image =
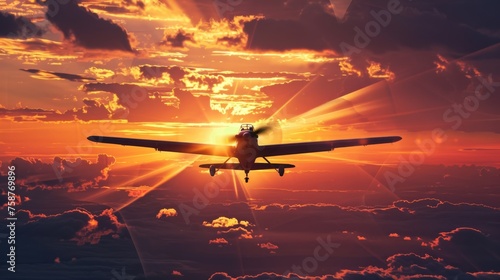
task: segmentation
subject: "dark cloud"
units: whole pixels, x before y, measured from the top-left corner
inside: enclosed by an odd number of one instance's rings
[[[108,120],[112,117],[112,113],[116,114],[120,111],[112,112],[104,105],[95,100],[87,99],[83,99],[84,106],[80,108],[76,108],[67,110],[63,113],[55,110],[51,110],[27,108],[20,108],[12,109],[0,108],[0,118],[5,118],[20,122],[29,121],[38,121],[51,122],[66,121],[64,122],[73,121],[85,121],[85,122],[97,120]]]
[[[460,1],[444,0],[446,1],[433,2],[429,2],[428,9],[435,9],[444,14],[448,20],[455,22],[459,24],[463,24],[479,29],[494,31],[500,29],[500,19],[496,12],[500,8],[500,4],[498,1],[490,0],[472,1],[474,0],[464,0]]]
[[[473,271],[477,270],[482,271],[493,271],[498,269],[498,252],[500,252],[500,242],[490,236],[485,235],[479,230],[472,228],[458,228],[448,232],[442,232],[439,237],[434,240],[430,244],[433,249],[442,251],[446,261],[451,265],[458,266],[468,271]]]
[[[257,19],[248,22],[244,24],[244,31],[249,37],[248,42],[246,47],[249,49],[262,50],[274,50],[281,51],[299,49],[306,49],[318,51],[327,49],[327,44],[321,37],[317,36],[314,28],[310,28],[306,25],[302,24],[298,21],[290,20]]]
[[[470,19],[456,12],[456,8],[449,8],[454,4],[449,1],[441,5],[441,10],[453,15],[456,21],[449,21],[447,17],[441,13],[428,9],[431,4],[426,2],[410,3],[402,0],[396,13],[384,12],[390,16],[390,22],[384,23],[385,27],[378,24],[378,32],[370,38],[366,33],[366,27],[369,22],[376,23],[373,14],[388,9],[386,3],[361,0],[351,3],[346,20],[341,22],[324,6],[316,3],[304,6],[297,19],[285,19],[265,18],[255,19],[244,23],[244,31],[249,37],[246,49],[282,51],[295,49],[324,50],[333,50],[341,54],[357,54],[365,49],[375,53],[383,53],[404,48],[419,50],[441,48],[447,49],[451,52],[468,53],[481,49],[499,42],[498,35],[485,34],[479,27],[467,25]],[[488,9],[493,10],[498,4],[491,1],[464,1],[464,6],[481,7],[473,9],[477,11]],[[488,23],[490,30],[494,30],[498,20],[494,13],[489,12],[484,15],[477,13],[473,17],[483,18],[481,28]],[[358,49],[354,52],[350,52],[354,48],[345,48],[346,44]],[[365,37],[357,43],[356,38]]]
[[[368,188],[363,193],[351,185],[346,186],[347,191],[334,193],[331,197],[344,192],[351,199],[356,196],[363,196],[363,203],[351,207],[328,204],[327,191],[315,190],[325,203],[292,204],[305,201],[309,193],[298,192],[291,204],[268,204],[271,200],[277,202],[287,199],[287,194],[276,189],[270,190],[271,198],[262,199],[263,188],[256,190],[251,203],[235,203],[244,195],[241,191],[239,198],[235,197],[234,188],[241,185],[220,184],[221,177],[215,177],[221,188],[218,197],[210,196],[208,204],[202,197],[207,178],[193,175],[200,172],[194,168],[188,168],[120,211],[126,221],[137,250],[149,258],[142,258],[142,265],[152,279],[159,279],[175,270],[181,271],[188,279],[206,279],[217,272],[224,272],[228,275],[250,276],[268,272],[268,277],[282,274],[294,265],[301,266],[305,258],[314,257],[314,249],[319,245],[318,238],[326,242],[339,244],[325,261],[318,262],[318,269],[308,275],[330,275],[336,279],[392,278],[453,279],[453,274],[472,279],[483,277],[489,273],[495,277],[498,272],[486,272],[482,270],[490,261],[472,254],[473,264],[480,269],[471,268],[459,255],[475,245],[481,249],[486,245],[495,250],[494,245],[500,235],[496,222],[499,218],[500,212],[498,208],[476,203],[451,203],[441,199],[431,198],[415,200],[400,200],[385,206],[369,198],[377,193],[394,198],[382,189]],[[496,206],[496,189],[485,192],[481,185],[464,182],[464,186],[451,185],[446,188],[434,188],[432,193],[427,194],[426,182],[421,182],[408,192],[418,196],[439,196],[440,189],[451,198],[457,198],[456,193],[464,193],[464,199],[469,199],[473,192],[487,193]],[[339,176],[328,176],[345,184],[362,184],[351,173],[339,171]],[[32,192],[32,200],[23,204],[22,209],[30,209],[32,213],[48,213],[33,202],[41,198]],[[86,246],[97,247],[115,244],[123,239],[113,239],[111,233],[100,239],[99,246],[91,246],[88,242],[93,239],[89,232]],[[177,215],[164,220],[157,219],[158,209],[176,209]],[[186,208],[180,208],[181,204],[194,206],[197,202],[198,208],[189,217],[189,225],[185,222]],[[116,174],[117,183],[123,180],[122,174],[135,177],[143,175],[126,169]],[[470,166],[470,171],[457,169],[453,174],[474,175]],[[274,248],[273,244],[279,247],[273,254],[261,247]],[[151,165],[143,171],[147,173],[156,169]],[[67,260],[67,255],[61,255],[61,264]],[[103,209],[91,211],[96,217]],[[77,248],[78,242],[66,240]],[[390,233],[397,233],[400,237],[389,237]],[[333,187],[331,182],[326,186],[330,192]],[[248,221],[249,226],[243,226],[240,221]],[[88,225],[87,218],[83,217],[83,225]],[[358,240],[357,236],[364,236],[367,240]],[[203,222],[210,223],[212,227],[203,226]],[[81,193],[65,193],[69,195],[81,195]],[[144,169],[145,165],[131,170]],[[87,188],[86,192],[99,191]],[[470,231],[474,234],[460,235]],[[462,232],[462,228],[468,228],[467,232]],[[113,177],[112,170],[107,177]],[[107,185],[113,183],[108,178]],[[277,188],[271,184],[265,186]],[[54,250],[61,247],[62,242]]]
[[[310,193],[297,191],[295,196],[289,197],[286,191],[281,192],[271,184],[268,198],[261,194],[264,190],[260,189],[251,204],[247,203],[227,203],[235,200],[232,183],[228,186],[222,185],[220,195],[214,198],[203,209],[189,216],[189,224],[185,223],[186,208],[178,208],[180,204],[193,205],[193,201],[201,203],[200,194],[186,189],[183,184],[197,170],[186,170],[168,182],[168,187],[146,194],[140,202],[129,209],[132,213],[146,206],[157,210],[158,205],[176,208],[178,215],[169,219],[168,225],[162,223],[162,230],[157,229],[159,238],[170,243],[162,248],[153,248],[145,242],[136,244],[141,251],[148,251],[154,259],[168,258],[172,260],[186,260],[171,269],[180,269],[190,263],[199,270],[183,270],[183,274],[191,278],[208,278],[204,272],[224,271],[231,275],[244,275],[234,262],[234,256],[243,256],[245,274],[256,275],[265,271],[281,273],[291,269],[292,265],[301,265],[304,259],[312,256],[318,237],[340,244],[325,262],[318,264],[318,269],[309,275],[321,275],[334,274],[342,270],[349,270],[354,275],[370,275],[368,267],[377,268],[372,273],[379,276],[377,270],[388,271],[390,261],[383,261],[395,255],[414,253],[406,257],[395,257],[394,269],[387,275],[413,275],[426,274],[446,276],[455,273],[471,276],[484,270],[469,270],[463,259],[458,262],[447,258],[449,249],[438,250],[421,244],[432,242],[443,233],[462,227],[477,229],[494,240],[498,240],[499,232],[494,222],[499,218],[500,211],[496,208],[475,203],[452,203],[432,198],[419,200],[397,201],[387,206],[369,206],[382,204],[372,199],[379,191],[381,196],[392,196],[381,189],[372,188],[362,191],[350,185],[346,187],[346,198],[356,200],[353,196],[363,197],[359,203],[371,203],[349,207],[327,204],[329,199],[343,192],[335,192],[329,196],[327,192],[317,191],[322,203],[300,204],[267,204],[271,201],[287,200],[292,203],[303,202]],[[256,225],[246,228],[241,226],[219,229],[201,226],[204,221],[212,221],[215,217],[228,216]],[[464,200],[473,192],[483,192],[481,187],[465,182],[463,186],[450,186],[442,191],[453,197],[450,193],[464,193]],[[346,183],[357,179],[349,173],[339,171],[339,176],[329,176],[330,180]],[[421,197],[427,195],[426,182],[421,182],[408,192]],[[275,254],[271,254],[257,245],[271,242],[279,247]],[[209,246],[208,241],[223,237],[229,244],[223,247]],[[160,272],[164,269],[147,260],[144,267]],[[134,223],[135,227],[147,228],[150,222],[143,220]],[[156,201],[155,197],[171,197],[168,204],[163,201]],[[439,196],[440,188],[429,188],[434,196]],[[198,186],[203,194],[203,180],[191,185]],[[441,271],[440,265],[447,268],[448,264],[457,268],[448,267],[449,271]],[[490,204],[495,204],[496,192],[494,190]],[[416,262],[418,266],[407,265],[403,262]],[[216,249],[218,259],[210,259]],[[388,237],[392,233],[398,233],[399,237]],[[366,240],[358,240],[357,236],[365,236]],[[405,269],[399,272],[395,270],[400,266]],[[427,261],[429,266],[418,267]],[[168,257],[164,251],[170,248]],[[331,183],[324,187],[332,189]],[[152,212],[151,221],[156,220]],[[144,235],[155,234],[150,231]]]
[[[331,79],[341,71],[338,65],[328,65],[328,73],[310,78],[294,80],[262,87],[260,91],[266,94],[274,102],[270,109],[273,113],[285,104],[287,105],[275,116],[283,118],[292,118],[309,111],[314,112],[307,115],[309,120],[320,119],[323,123],[348,128],[356,127],[368,131],[384,131],[403,128],[409,131],[433,130],[437,128],[470,132],[500,132],[500,127],[493,125],[494,121],[491,117],[500,115],[497,109],[500,104],[500,97],[496,93],[499,89],[500,81],[498,73],[483,72],[475,66],[473,61],[450,61],[433,53],[433,60],[425,60],[433,67],[412,76],[408,71],[394,65],[402,65],[400,56],[387,60],[387,67],[396,72],[396,79],[392,81],[383,80],[369,74],[369,69],[375,68],[376,63],[370,63],[363,59],[350,61],[360,73],[341,78]],[[341,110],[343,114],[333,115],[328,113]],[[398,77],[399,72],[402,76]]]
[[[143,87],[131,84],[103,83],[89,83],[84,85],[82,89],[87,92],[98,91],[106,91],[117,95],[118,99],[118,104],[124,107],[127,110],[116,114],[112,118],[126,119],[130,121],[167,121],[171,120],[196,121],[196,122],[216,119],[222,115],[218,112],[214,111],[210,108],[210,97],[206,96],[195,97],[191,92],[177,88],[160,90],[150,90]],[[171,94],[178,99],[178,107],[170,106],[166,104],[161,98],[161,94]],[[177,72],[177,68],[162,69],[168,71],[172,71],[173,77],[177,77],[176,73],[182,76],[182,72]],[[144,70],[145,75],[152,77],[159,72],[149,72]]]
[[[221,45],[232,46],[236,46],[240,45],[243,41],[243,36],[239,35],[241,36],[224,36],[217,39],[217,43],[220,43]]]
[[[16,16],[7,12],[0,11],[0,37],[23,38],[40,37],[44,32],[42,29],[33,23],[28,18],[21,16]]]
[[[19,121],[23,120],[23,116],[29,118],[26,120],[34,120],[38,117],[43,116],[54,114],[56,114],[57,113],[53,110],[35,109],[24,107],[26,108],[18,108],[14,109],[0,108],[0,117],[5,118],[12,118]]]
[[[176,66],[165,66],[145,65],[139,66],[142,77],[146,79],[161,79],[166,72],[173,82],[173,86],[183,88],[187,88],[187,83],[191,87],[187,89],[199,90],[202,88],[207,88],[203,91],[212,91],[215,86],[225,82],[225,76],[220,73],[212,73],[199,71],[195,68],[182,67]]]
[[[92,272],[92,279],[110,279],[125,275],[136,276],[136,279],[144,279],[139,257],[120,213],[116,212],[105,206],[71,199],[68,195],[62,196],[55,195],[56,191],[43,191],[51,194],[33,200],[41,199],[38,203],[32,204],[26,203],[16,215],[16,271],[10,279],[72,279],[83,280],[89,278],[88,272]],[[7,242],[1,241],[0,248],[7,250]],[[5,255],[1,260],[6,261]],[[60,261],[54,264],[55,259]],[[118,258],[116,252],[120,252]],[[23,254],[23,258],[17,257]]]
[[[108,175],[109,167],[115,162],[115,158],[104,154],[100,154],[95,162],[79,158],[73,161],[64,159],[56,156],[52,162],[44,162],[39,159],[17,157],[9,162],[3,162],[1,167],[4,174],[8,166],[16,166],[16,179],[24,185],[32,187],[51,188],[66,188],[71,191],[81,190],[96,187],[100,181],[107,179]]]
[[[126,228],[124,224],[118,220],[118,217],[114,214],[112,209],[108,209],[97,215],[92,214],[84,209],[74,209],[63,213],[54,215],[34,214],[27,210],[21,210],[17,213],[17,217],[23,225],[21,227],[25,233],[35,232],[44,237],[57,240],[69,240],[77,242],[78,245],[91,244],[97,244],[102,237],[114,235],[116,238]],[[56,228],[59,230],[54,230]]]
[[[324,275],[320,276],[321,279],[330,280],[378,279],[380,280],[385,279],[389,280],[398,279],[476,279],[493,279],[500,276],[500,273],[479,272],[477,273],[466,273],[455,267],[449,265],[441,259],[426,255],[421,256],[413,253],[407,254],[396,254],[386,259],[387,267],[371,266],[362,269],[354,270],[344,269],[334,274]],[[211,275],[210,280],[256,280],[287,279],[304,280],[312,278],[302,275],[298,275],[294,273],[283,275],[270,272],[266,272],[255,275],[245,275],[236,277],[232,277],[228,274],[224,272],[219,272]]]
[[[60,4],[57,11],[48,9],[46,13],[46,18],[63,33],[66,39],[80,46],[90,49],[119,50],[121,51],[132,52],[128,34],[124,29],[112,21],[100,18],[97,14],[84,7],[80,6],[78,0],[70,0],[68,3]],[[45,1],[42,5],[49,5]]]
[[[62,79],[70,81],[79,82],[86,82],[90,81],[95,80],[94,78],[81,76],[81,75],[66,73],[48,71],[44,70],[34,69],[21,69],[19,70],[35,74],[36,77],[43,79]]]
[[[194,43],[195,42],[193,33],[188,33],[181,29],[179,29],[175,35],[166,35],[163,41],[159,43],[165,45],[170,46],[176,48],[184,48],[185,46],[185,42],[189,41]]]
[[[181,81],[191,70],[181,67],[177,66],[159,66],[147,65],[138,66],[143,78],[148,79],[158,79],[162,78],[164,73],[167,73],[173,81],[175,86],[185,87],[185,83]]]
[[[114,112],[112,112],[104,105],[95,100],[87,99],[83,99],[83,103],[85,104],[82,108],[67,110],[63,114],[57,115],[51,115],[46,117],[45,121],[67,121],[78,120],[82,121],[103,120],[109,120]]]
[[[308,5],[310,1],[304,0],[263,0],[227,2],[221,1],[214,2],[210,0],[195,0],[197,1],[185,2],[179,2],[179,4],[183,9],[187,11],[195,9],[199,12],[195,13],[187,13],[193,24],[197,24],[200,20],[209,21],[212,19],[231,18],[242,15],[246,16],[261,15],[267,18],[282,19],[297,19],[302,9],[303,9]],[[318,0],[314,2],[322,5],[326,7],[331,3],[327,0]]]

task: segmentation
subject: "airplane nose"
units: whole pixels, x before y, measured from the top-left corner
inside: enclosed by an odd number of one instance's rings
[[[245,138],[249,138],[250,137],[250,133],[246,132],[244,133],[243,134],[244,139]]]

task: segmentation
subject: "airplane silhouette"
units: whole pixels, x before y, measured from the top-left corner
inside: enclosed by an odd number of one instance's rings
[[[229,157],[223,163],[207,164],[200,165],[201,168],[208,168],[211,176],[214,176],[218,170],[222,169],[245,170],[245,183],[249,180],[248,173],[253,170],[275,169],[281,177],[283,176],[286,168],[291,168],[296,167],[292,164],[274,163],[270,162],[267,157],[284,155],[330,151],[338,148],[356,146],[363,146],[376,144],[391,143],[399,141],[403,138],[396,136],[364,138],[308,142],[280,144],[266,145],[260,146],[258,143],[258,135],[267,131],[271,127],[264,127],[256,129],[250,124],[242,124],[239,133],[234,136],[236,142],[236,146],[166,141],[100,136],[90,136],[86,139],[95,142],[115,144],[130,146],[136,146],[153,148],[158,151],[164,151],[207,155]],[[261,156],[267,163],[258,163],[254,161]],[[240,163],[227,163],[233,157],[237,158]]]

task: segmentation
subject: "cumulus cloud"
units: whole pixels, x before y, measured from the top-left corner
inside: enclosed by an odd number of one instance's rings
[[[98,187],[98,183],[108,178],[109,167],[115,162],[115,158],[104,154],[99,154],[95,162],[79,158],[73,160],[67,160],[56,156],[52,162],[44,162],[39,159],[29,158],[16,158],[8,162],[3,162],[1,169],[5,174],[8,166],[16,166],[16,178],[20,183],[31,187],[54,188],[65,188],[71,191],[84,190],[88,188]]]
[[[117,24],[109,20],[104,19],[100,17],[95,13],[86,8],[79,5],[79,1],[75,0],[71,0],[62,5],[58,5],[59,9],[56,13],[48,7],[46,14],[46,18],[63,33],[65,39],[77,45],[90,49],[117,50],[121,51],[132,52],[132,48],[129,40],[129,36],[125,30]],[[45,1],[42,5],[49,5],[49,1]]]
[[[117,96],[117,105],[124,110],[117,110],[112,113],[111,119],[126,119],[131,122],[152,121],[173,121],[171,120],[194,121],[198,122],[209,120],[214,120],[223,116],[218,112],[212,110],[210,106],[210,97],[206,96],[202,96],[196,97],[189,91],[178,88],[169,88],[151,89],[133,84],[103,83],[87,83],[80,88],[86,92],[97,92],[101,91],[110,92]],[[166,96],[172,96],[178,100],[178,106],[168,105],[164,100]]]
[[[194,34],[185,32],[183,29],[179,29],[174,35],[170,34],[166,34],[164,40],[159,43],[165,45],[170,46],[176,48],[184,48],[185,46],[185,42],[195,42],[194,39]]]
[[[5,108],[0,108],[0,118],[7,119],[17,122],[33,121],[50,122],[66,122],[81,121],[86,122],[98,120],[110,120],[115,115],[121,115],[118,113],[123,112],[119,108],[114,110],[108,105],[103,104],[96,100],[85,98],[81,101],[85,104],[82,107],[78,108],[69,109],[63,112],[51,109],[29,108],[28,107],[11,109]],[[56,77],[54,75],[50,78]]]
[[[139,65],[140,78],[148,79],[151,82],[155,84],[162,83],[195,91],[208,91],[216,93],[223,90],[226,85],[231,85],[232,81],[224,75],[217,73],[207,73],[199,70],[199,69],[175,66]]]
[[[98,244],[101,238],[108,236],[114,238],[118,238],[122,232],[126,227],[118,218],[115,214],[112,209],[103,210],[100,214],[94,214],[82,208],[71,210],[58,214],[51,215],[41,214],[34,214],[28,210],[20,210],[16,215],[22,224],[20,227],[25,235],[31,232],[35,232],[40,236],[60,240],[68,240],[75,241],[78,245],[91,244]]]
[[[209,280],[234,280],[285,279],[298,279],[302,280],[325,279],[337,280],[360,279],[386,279],[388,280],[399,279],[491,279],[500,276],[499,272],[482,272],[466,273],[457,268],[447,264],[441,259],[433,257],[429,255],[419,255],[412,253],[407,254],[396,254],[386,259],[387,267],[370,266],[357,270],[344,269],[334,274],[318,276],[312,276],[298,275],[294,273],[283,275],[269,272],[265,272],[257,275],[246,275],[233,277],[224,272],[219,272],[212,275]]]
[[[243,221],[238,221],[238,219],[234,218],[230,218],[222,216],[216,219],[215,219],[211,222],[204,221],[202,225],[206,227],[221,228],[227,228],[240,225],[244,226],[248,226],[250,222],[246,221],[242,220]]]
[[[39,27],[30,21],[32,20],[22,16],[16,16],[8,12],[0,11],[0,37],[23,38],[40,37],[45,32]]]
[[[165,217],[172,217],[177,216],[177,211],[173,208],[163,208],[161,209],[160,209],[156,216],[157,219],[159,219],[164,216]]]
[[[441,232],[439,236],[430,243],[430,245],[433,249],[442,251],[446,261],[453,265],[458,266],[465,270],[472,271],[480,270],[485,271],[495,270],[498,269],[498,252],[500,252],[500,242],[486,235],[479,230],[473,228],[461,227],[448,232]]]

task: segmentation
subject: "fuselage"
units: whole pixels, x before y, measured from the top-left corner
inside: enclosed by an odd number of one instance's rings
[[[259,150],[258,139],[258,134],[254,133],[252,125],[242,125],[239,134],[235,135],[237,142],[235,153],[235,156],[238,160],[241,166],[245,170],[251,170],[253,165],[255,162]]]

